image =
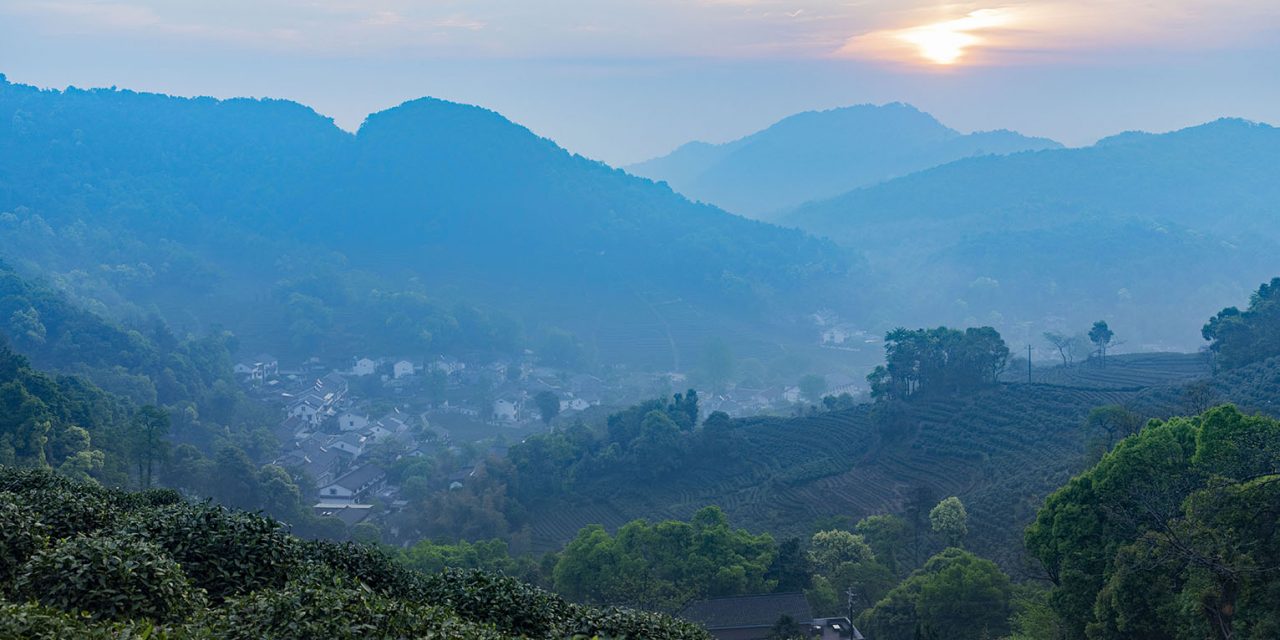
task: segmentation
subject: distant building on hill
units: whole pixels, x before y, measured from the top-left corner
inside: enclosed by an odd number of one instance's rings
[[[865,640],[862,635],[845,617],[815,618],[803,592],[725,597],[692,602],[680,612],[680,617],[702,625],[718,640],[766,640],[780,620],[787,619],[806,631],[811,637],[820,640]]]

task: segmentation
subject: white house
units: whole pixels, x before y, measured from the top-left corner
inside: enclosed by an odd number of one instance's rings
[[[493,403],[493,415],[495,420],[503,422],[514,422],[517,420],[518,410],[515,403],[509,400],[503,399],[499,399]]]
[[[320,489],[320,497],[324,500],[338,501],[343,500],[358,501],[385,484],[386,472],[376,465],[369,464],[349,472]]]
[[[363,415],[352,412],[347,412],[342,414],[338,418],[338,423],[341,431],[346,432],[363,430],[369,426],[370,421],[367,415]]]
[[[400,360],[393,364],[393,378],[398,379],[414,375],[415,369],[413,363],[407,360]]]
[[[375,361],[366,357],[363,357],[356,360],[351,370],[351,374],[355,376],[365,376],[375,374],[376,365]]]
[[[377,423],[374,423],[367,428],[364,432],[368,439],[368,442],[379,442],[395,434],[386,428]]]
[[[365,436],[355,432],[342,435],[337,437],[330,443],[329,448],[347,453],[355,457],[359,457],[363,452],[368,439]]]
[[[316,398],[309,393],[293,403],[289,408],[288,413],[288,418],[298,418],[313,426],[319,423],[324,409],[324,401]]]

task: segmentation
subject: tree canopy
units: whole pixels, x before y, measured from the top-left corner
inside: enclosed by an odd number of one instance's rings
[[[886,364],[877,367],[868,377],[873,398],[882,399],[903,399],[919,394],[946,394],[969,390],[996,383],[1008,360],[1009,349],[997,331],[991,327],[969,328],[962,331],[945,327],[932,329],[894,329],[885,336]]]
[[[1054,584],[1050,602],[1067,627],[1070,638],[1161,638],[1174,637],[1267,638],[1280,636],[1280,610],[1275,607],[1280,588],[1280,422],[1268,417],[1244,415],[1231,406],[1221,406],[1198,416],[1153,423],[1122,441],[1098,463],[1050,496],[1026,534],[1027,549],[1041,562]]]
[[[1280,276],[1263,285],[1251,296],[1248,308],[1242,311],[1235,307],[1226,308],[1214,316],[1202,329],[1203,338],[1210,342],[1209,348],[1217,357],[1218,364],[1225,368],[1235,368],[1263,360],[1280,354]]]

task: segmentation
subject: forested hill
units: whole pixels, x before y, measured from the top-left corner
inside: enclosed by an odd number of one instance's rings
[[[927,506],[948,495],[960,496],[971,513],[968,549],[998,561],[1010,572],[1024,573],[1021,539],[1023,528],[1031,522],[1044,497],[1096,460],[1098,448],[1116,442],[1127,433],[1108,433],[1090,422],[1091,411],[1103,406],[1119,407],[1133,421],[1127,428],[1140,428],[1146,418],[1193,414],[1219,402],[1235,402],[1244,410],[1273,412],[1280,399],[1280,357],[1210,377],[1209,361],[1201,354],[1148,354],[1108,358],[1107,366],[1077,366],[1067,370],[1038,370],[1035,384],[1007,383],[961,396],[936,396],[882,406],[866,405],[802,417],[746,419],[715,427],[714,445],[668,456],[667,469],[652,476],[639,476],[623,467],[574,479],[573,491],[528,511],[534,544],[556,549],[582,527],[597,522],[613,528],[640,516],[653,520],[685,518],[707,504],[719,505],[732,521],[753,531],[768,531],[777,536],[807,536],[842,517],[854,521],[873,514],[907,512],[914,494],[925,494]],[[533,468],[548,465],[562,452],[551,450],[528,462]]]
[[[1268,214],[1274,212],[1280,187],[1274,179],[1274,166],[1280,159],[1280,129],[1239,119],[1224,119],[1164,134],[1128,133],[1106,138],[1089,147],[967,159],[807,205],[790,214],[787,220],[843,238],[868,240],[886,225],[907,220],[920,224],[946,223],[954,230],[983,231],[1005,226],[1015,229],[1032,229],[1063,224],[1070,221],[1117,216],[1141,216],[1233,235],[1259,231],[1273,238],[1277,233]]]
[[[1165,134],[1128,133],[1086,147],[966,159],[800,207],[784,220],[865,252],[871,264],[902,284],[900,320],[958,323],[970,318],[993,322],[1006,334],[1023,321],[1051,330],[1054,318],[1068,326],[1103,318],[1130,327],[1131,346],[1170,350],[1191,350],[1204,315],[1246,296],[1252,283],[1273,276],[1276,214],[1280,213],[1280,185],[1274,168],[1280,163],[1280,128],[1239,120],[1225,119]]]
[[[45,90],[0,82],[0,245],[0,252],[26,273],[45,271],[88,303],[142,315],[151,309],[183,327],[220,323],[263,348],[287,350],[300,333],[317,334],[294,345],[304,352],[318,348],[318,334],[341,346],[344,336],[375,333],[352,319],[377,303],[367,293],[432,295],[436,308],[408,310],[410,337],[434,334],[427,325],[466,324],[425,318],[458,302],[511,313],[535,330],[541,325],[567,327],[586,339],[605,321],[598,308],[619,319],[652,313],[651,302],[680,300],[689,313],[668,322],[676,337],[712,335],[725,328],[707,309],[732,307],[746,322],[786,328],[816,292],[843,293],[858,263],[852,253],[799,232],[757,223],[688,201],[666,188],[565,151],[489,110],[430,99],[413,101],[370,117],[355,135],[303,106],[285,101],[190,99],[115,90]],[[837,305],[856,305],[853,295],[836,295]]]
[[[795,114],[749,136],[722,144],[691,142],[665,156],[626,167],[631,173],[666,181],[682,193],[744,215],[767,217],[808,201],[829,198],[855,188],[865,186],[967,157],[1061,147],[1058,143],[1042,138],[1030,138],[1008,130],[961,134],[908,104],[895,103],[883,105],[863,105]]]

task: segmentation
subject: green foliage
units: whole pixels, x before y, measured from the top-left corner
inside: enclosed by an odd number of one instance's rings
[[[0,638],[21,638],[27,640],[63,640],[71,638],[84,640],[213,640],[213,636],[196,629],[177,630],[157,625],[146,619],[119,622],[101,621],[68,613],[31,602],[16,603],[0,600]]]
[[[812,568],[816,573],[829,575],[844,563],[859,563],[875,559],[872,551],[862,538],[847,531],[831,530],[816,533],[810,541],[809,556]]]
[[[878,561],[884,565],[895,575],[903,575],[911,568],[906,566],[904,551],[909,537],[909,524],[900,517],[894,515],[882,514],[869,516],[857,522],[854,529],[870,547]]]
[[[1101,320],[1094,322],[1088,333],[1089,340],[1096,346],[1098,355],[1105,360],[1106,352],[1114,337],[1114,333],[1109,327],[1107,322]]]
[[[690,522],[669,521],[653,524],[640,520],[624,525],[613,537],[598,525],[585,527],[563,550],[554,569],[554,583],[557,591],[571,598],[603,604],[626,603],[661,610],[674,611],[696,598],[766,592],[776,585],[767,578],[776,553],[776,545],[769,534],[752,535],[745,531],[732,529],[719,508],[707,507],[696,513]]]
[[[940,534],[947,542],[948,546],[955,547],[960,547],[968,532],[967,521],[968,517],[964,506],[958,497],[952,496],[940,501],[929,513],[929,517],[931,528],[934,532]]]
[[[259,515],[234,511],[208,504],[179,503],[156,508],[134,517],[122,526],[124,530],[138,535],[158,545],[180,563],[195,585],[205,590],[214,601],[266,587],[282,586],[295,571],[301,554],[296,539],[289,536],[278,522]]]
[[[39,551],[25,563],[14,582],[16,596],[67,611],[83,611],[93,618],[119,620],[131,618],[144,618],[162,621],[182,619],[202,606],[203,594],[195,589],[177,563],[154,544],[131,536],[78,536],[65,539],[46,549]]]
[[[560,400],[557,395],[549,391],[542,391],[535,396],[534,401],[539,411],[540,416],[544,424],[549,424],[560,412]]]
[[[1262,285],[1251,297],[1249,307],[1243,312],[1235,307],[1224,308],[1203,327],[1202,334],[1205,340],[1210,341],[1210,349],[1217,357],[1218,364],[1225,368],[1235,368],[1261,361],[1280,354],[1280,276]]]
[[[895,329],[885,335],[886,364],[876,368],[868,377],[873,397],[886,400],[907,398],[920,393],[949,394],[968,391],[996,383],[1008,360],[1009,350],[997,331],[991,327],[969,328],[963,331],[939,327],[935,329]]]
[[[956,548],[949,548],[929,559],[922,568],[914,572],[873,607],[859,617],[860,628],[870,637],[887,640],[914,640],[918,638],[945,638],[949,640],[976,640],[999,636],[1007,632],[1012,590],[1009,579],[993,563]]]
[[[1280,422],[1261,416],[1246,416],[1228,405],[1197,416],[1152,423],[1139,433],[1126,439],[1091,468],[1050,496],[1026,534],[1027,549],[1042,562],[1055,584],[1050,601],[1065,625],[1068,638],[1171,637],[1193,636],[1265,638],[1280,628],[1273,599],[1278,588],[1274,573],[1280,565],[1280,539],[1277,535],[1280,499]]]
[[[405,566],[427,573],[433,573],[448,568],[481,570],[492,573],[500,573],[520,578],[527,582],[535,582],[541,578],[541,569],[530,556],[511,557],[507,541],[499,539],[493,539],[473,542],[462,540],[454,544],[439,544],[425,539],[399,552],[398,558]]]
[[[12,585],[20,567],[34,554],[47,546],[49,537],[49,528],[40,521],[38,515],[25,507],[13,493],[0,492],[0,533],[0,585]],[[0,596],[4,596],[4,591],[0,589]]]
[[[316,638],[417,637],[450,640],[517,637],[542,638],[592,637],[708,640],[704,630],[665,616],[617,609],[601,610],[580,606],[506,576],[452,569],[430,575],[408,568],[372,546],[301,541],[285,534],[278,523],[257,515],[183,502],[167,489],[130,495],[68,480],[45,470],[16,470],[0,467],[0,514],[6,517],[0,536],[7,562],[0,569],[17,573],[0,575],[0,597],[13,593],[32,602],[19,605],[0,599],[0,637],[65,638],[150,638],[184,640],[224,638]],[[75,512],[57,502],[88,495],[109,514],[104,523],[85,524],[96,532],[87,536],[68,520],[68,535],[45,545],[50,530],[41,524],[42,515]]]
[[[1082,426],[1086,447],[1091,459],[1095,460],[1108,451],[1119,441],[1141,430],[1145,422],[1141,415],[1123,406],[1114,404],[1093,408]]]
[[[265,589],[231,599],[223,606],[205,616],[200,622],[218,638],[253,640],[264,637],[323,638],[358,640],[365,638],[438,638],[444,640],[496,640],[505,636],[486,626],[464,621],[446,609],[386,597],[370,591],[358,583],[336,579],[330,584],[322,584],[317,581],[292,582],[280,588]]]

